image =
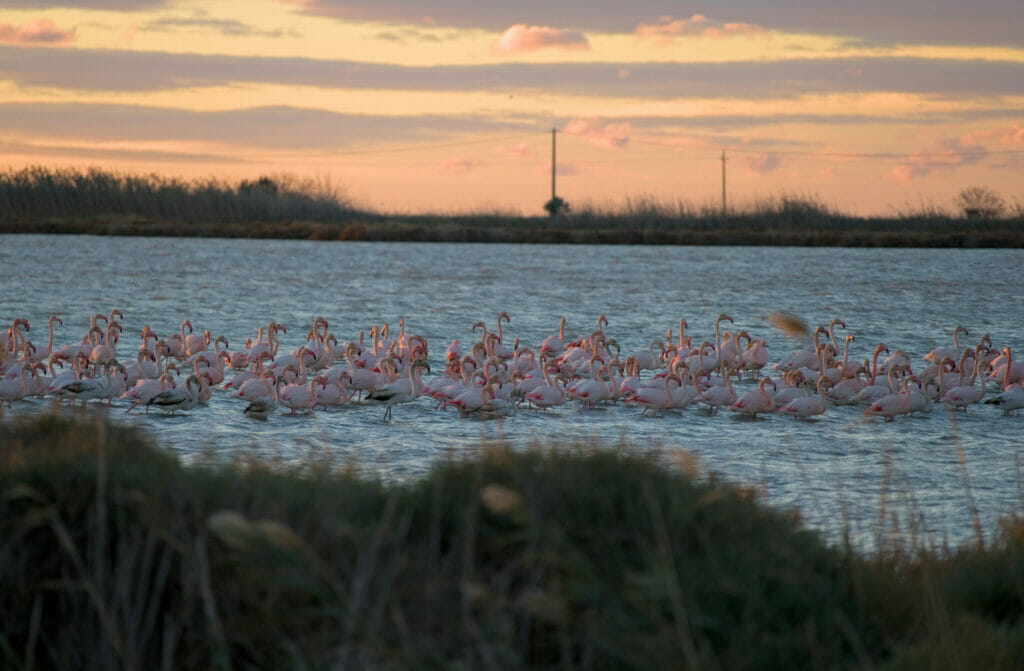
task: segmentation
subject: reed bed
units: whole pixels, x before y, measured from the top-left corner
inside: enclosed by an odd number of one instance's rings
[[[783,194],[724,212],[709,205],[697,207],[683,201],[663,202],[644,196],[628,198],[619,207],[588,204],[555,217],[519,215],[502,211],[444,215],[379,213],[356,208],[326,181],[304,180],[285,175],[231,184],[215,180],[187,182],[156,176],[130,176],[97,170],[56,170],[39,167],[0,173],[0,233],[27,233],[387,241],[606,244],[851,246],[863,247],[1024,247],[1024,209],[1016,200],[1006,216],[995,218],[963,218],[933,204],[906,205],[886,217],[857,217],[846,215],[808,195]]]
[[[942,550],[921,548],[863,556],[846,547],[831,547],[800,526],[797,515],[760,505],[753,491],[622,449],[551,447],[520,451],[492,446],[465,460],[441,463],[423,480],[387,486],[323,460],[292,471],[243,459],[229,466],[184,467],[135,430],[85,414],[75,421],[55,416],[0,423],[0,658],[6,668],[182,669],[557,668],[793,669],[798,668],[1020,668],[1024,657],[1024,527],[1011,517],[991,545]]]

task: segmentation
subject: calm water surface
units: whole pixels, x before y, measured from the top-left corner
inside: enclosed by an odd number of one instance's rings
[[[492,331],[499,311],[512,315],[504,332],[535,348],[567,317],[567,336],[592,332],[600,313],[608,316],[607,332],[627,351],[645,347],[686,317],[694,342],[713,337],[714,318],[723,311],[736,320],[730,327],[766,337],[773,361],[805,344],[775,331],[764,317],[771,310],[790,310],[815,326],[840,316],[856,339],[850,356],[864,360],[878,343],[905,350],[915,361],[936,346],[949,345],[955,324],[969,328],[971,345],[988,332],[995,346],[1024,352],[1024,292],[1019,291],[1024,250],[853,249],[429,244],[31,236],[0,236],[0,320],[28,317],[33,341],[45,341],[46,318],[55,313],[65,320],[54,338],[58,346],[81,338],[93,313],[121,309],[125,331],[118,351],[122,360],[134,355],[144,323],[163,336],[178,331],[184,318],[237,346],[272,319],[287,326],[281,351],[300,346],[316,315],[324,315],[339,340],[352,340],[375,324],[405,322],[409,330],[427,337],[433,371],[442,370],[445,348],[453,338],[472,343],[471,324],[484,319]],[[872,547],[897,520],[902,539],[915,533],[939,541],[963,542],[973,537],[972,506],[977,508],[986,539],[993,534],[999,517],[1020,505],[1024,417],[1004,417],[992,406],[976,406],[954,418],[942,409],[887,424],[864,420],[858,408],[835,408],[811,422],[776,416],[756,420],[689,409],[650,417],[623,405],[587,410],[571,404],[547,412],[527,411],[503,420],[483,420],[435,410],[428,398],[395,409],[392,423],[381,422],[381,408],[352,406],[302,417],[280,412],[263,422],[242,415],[243,403],[218,390],[208,405],[180,416],[124,415],[123,406],[101,411],[145,428],[185,461],[198,462],[255,453],[287,464],[325,455],[392,481],[419,477],[440,459],[467,455],[493,439],[523,447],[538,441],[598,443],[641,452],[655,450],[668,461],[683,450],[695,454],[704,468],[734,482],[755,485],[774,506],[799,509],[807,523],[834,538],[848,528],[859,546]],[[36,398],[4,411],[4,417],[46,412],[54,403]]]

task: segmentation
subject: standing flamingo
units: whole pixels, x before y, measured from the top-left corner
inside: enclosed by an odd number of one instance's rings
[[[765,377],[759,382],[758,389],[747,392],[734,403],[728,407],[730,410],[749,415],[753,418],[756,418],[758,414],[765,414],[775,412],[776,406],[773,396],[767,392],[767,386],[771,385],[774,391],[776,386],[774,381],[770,378]]]
[[[409,367],[409,373],[407,377],[403,377],[383,386],[367,395],[366,400],[374,404],[381,404],[386,406],[383,422],[391,419],[393,406],[414,401],[419,395],[422,388],[422,369],[430,370],[429,364],[423,361],[417,360]]]

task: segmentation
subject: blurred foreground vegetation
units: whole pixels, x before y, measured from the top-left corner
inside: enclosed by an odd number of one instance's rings
[[[322,240],[725,245],[904,246],[951,247],[1024,247],[1024,205],[1016,200],[1010,207],[991,191],[978,187],[960,192],[960,214],[929,204],[908,206],[887,217],[855,217],[842,214],[810,197],[783,195],[724,213],[712,206],[696,207],[686,202],[664,203],[647,197],[631,198],[616,206],[584,205],[553,209],[554,216],[528,216],[498,212],[428,215],[384,214],[357,208],[326,180],[301,179],[285,175],[231,184],[211,179],[189,182],[157,176],[121,175],[96,169],[80,170],[37,167],[0,173],[0,233],[66,233],[111,235],[310,239]]]
[[[826,545],[791,515],[763,506],[751,492],[616,450],[572,448],[514,452],[495,448],[468,460],[440,464],[422,481],[389,486],[316,462],[294,471],[254,463],[186,468],[135,430],[86,415],[76,421],[53,417],[0,423],[0,662],[4,668],[177,669],[422,669],[611,668],[660,669],[1019,669],[1024,667],[1024,528],[1009,518],[991,546],[865,555]]]

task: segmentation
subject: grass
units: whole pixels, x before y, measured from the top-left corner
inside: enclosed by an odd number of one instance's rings
[[[902,206],[886,217],[858,217],[845,215],[807,195],[783,194],[724,212],[711,205],[696,207],[683,201],[667,203],[643,196],[629,198],[619,207],[585,204],[568,214],[555,217],[519,215],[502,211],[444,215],[384,214],[362,210],[349,203],[329,184],[282,175],[233,185],[214,180],[188,182],[160,177],[123,175],[97,170],[54,170],[40,167],[0,173],[0,233],[69,233],[103,235],[277,238],[328,240],[703,245],[784,245],[884,247],[1024,247],[1024,206],[1015,200],[1004,217],[993,219],[965,219],[929,203]]]
[[[4,668],[164,668],[391,669],[640,668],[719,669],[870,668],[901,669],[973,668],[1018,669],[1024,660],[1024,525],[1009,517],[997,542],[942,553],[924,549],[865,556],[827,545],[788,514],[759,504],[752,492],[614,449],[487,450],[471,460],[442,463],[420,481],[387,486],[318,462],[292,472],[251,462],[207,468],[185,468],[135,430],[92,419],[45,418],[0,424],[0,655]]]

